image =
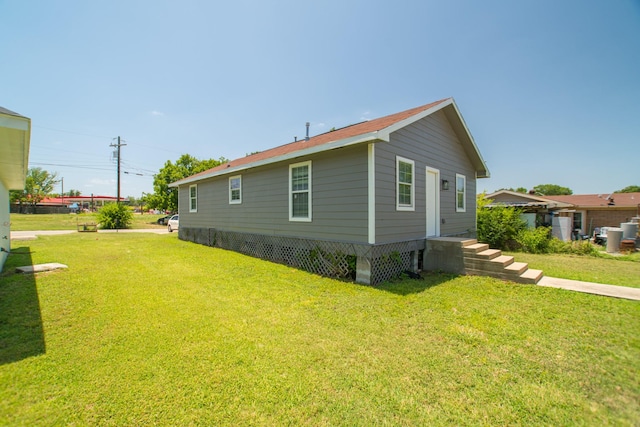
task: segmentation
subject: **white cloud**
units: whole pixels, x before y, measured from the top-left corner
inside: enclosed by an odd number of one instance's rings
[[[85,186],[85,187],[90,186],[92,187],[98,185],[112,185],[116,183],[116,180],[112,179],[108,179],[92,178],[89,182],[91,183],[86,185]]]
[[[367,117],[371,115],[371,112],[369,111],[365,111],[360,118],[361,121],[368,121],[372,119],[369,117]]]
[[[164,113],[156,110],[154,110],[149,113],[153,116],[164,116]]]

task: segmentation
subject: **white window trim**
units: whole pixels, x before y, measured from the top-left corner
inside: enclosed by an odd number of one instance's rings
[[[289,165],[288,191],[289,207],[289,221],[302,222],[312,222],[312,163],[313,162],[309,161],[302,162]],[[293,207],[292,198],[293,194],[292,183],[292,169],[303,166],[308,166],[308,189],[306,190],[308,193],[308,217],[293,217]]]
[[[242,176],[240,175],[237,175],[229,177],[228,181],[229,187],[229,204],[241,204],[242,202]],[[232,197],[232,191],[231,184],[233,179],[238,179],[240,184],[239,189],[240,198],[237,200],[233,200]]]
[[[467,196],[466,181],[466,176],[461,174],[456,174],[455,191],[455,196],[456,212],[466,212],[466,200]],[[458,204],[458,178],[462,178],[464,182],[463,189],[463,205],[461,208]]]
[[[197,184],[194,184],[189,186],[189,191],[188,195],[189,203],[189,212],[197,212],[197,208],[198,200],[197,202],[198,195]],[[195,187],[195,197],[191,197],[191,189]],[[195,200],[195,207],[194,209],[192,201]]]
[[[416,176],[415,161],[405,158],[396,155],[396,183],[395,187],[396,195],[396,211],[415,211],[415,186]],[[400,170],[399,166],[400,162],[411,164],[412,170],[411,195],[411,204],[409,205],[400,204],[400,194],[399,190],[400,180]]]

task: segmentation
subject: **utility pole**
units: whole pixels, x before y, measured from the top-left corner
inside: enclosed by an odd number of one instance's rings
[[[117,138],[118,143],[116,144],[110,144],[110,147],[117,147],[117,202],[119,205],[120,201],[120,180],[121,172],[120,174],[121,158],[121,146],[126,146],[126,144],[121,143],[121,139],[119,135]]]
[[[64,179],[62,176],[61,181],[61,189],[62,193],[61,198],[61,203],[63,206],[64,208]]]

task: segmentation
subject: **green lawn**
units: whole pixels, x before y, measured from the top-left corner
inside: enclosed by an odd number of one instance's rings
[[[640,303],[529,285],[516,285],[487,278],[430,275],[423,281],[403,280],[375,288],[323,278],[288,267],[178,240],[176,235],[98,234],[82,233],[15,243],[0,280],[0,425],[512,425],[636,425],[640,417]],[[14,266],[59,261],[70,268],[35,276],[13,274]]]
[[[12,231],[19,231],[52,230],[70,230],[77,229],[77,224],[88,223],[97,223],[97,215],[93,213],[69,214],[16,214],[12,213],[10,216]],[[160,228],[165,227],[156,224],[157,219],[166,215],[144,215],[134,214],[131,228],[137,229],[146,228]]]
[[[563,254],[547,254],[507,253],[515,257],[516,261],[528,263],[530,268],[541,269],[547,276],[607,284],[640,288],[640,251],[630,256],[610,256],[606,258]]]

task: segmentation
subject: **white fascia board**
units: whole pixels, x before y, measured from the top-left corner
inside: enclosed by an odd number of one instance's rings
[[[407,126],[442,109],[449,105],[453,104],[453,99],[449,98],[444,101],[430,108],[387,127],[379,131],[385,135],[387,141],[389,138],[389,134]]]
[[[376,240],[376,204],[375,181],[375,143],[369,143],[368,146],[368,216],[368,244],[375,244]]]
[[[235,173],[249,169],[294,159],[319,153],[362,143],[369,142],[381,139],[378,131],[373,131],[368,133],[327,143],[296,151],[279,156],[241,165],[236,167],[232,166],[223,170],[219,170],[211,173],[188,178],[169,184],[169,187],[175,187],[219,176]],[[388,134],[386,140],[388,142]]]
[[[451,104],[455,110],[457,115],[472,146],[474,150],[477,154],[486,174],[480,178],[490,178],[490,173],[485,161],[482,156],[472,135],[467,126],[465,121],[458,108],[453,98],[450,98]]]

